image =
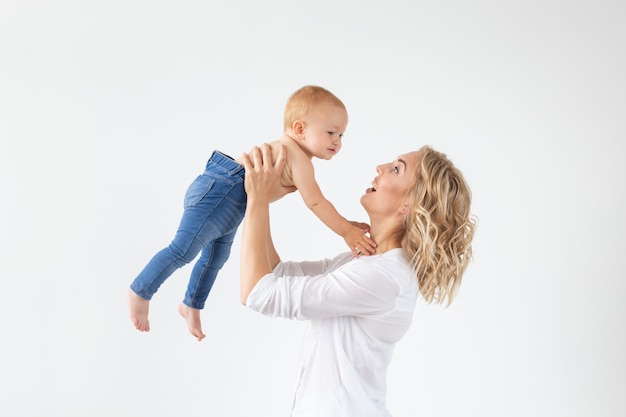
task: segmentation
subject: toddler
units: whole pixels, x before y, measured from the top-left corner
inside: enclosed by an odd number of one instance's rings
[[[178,306],[178,311],[187,323],[190,333],[200,341],[205,338],[201,325],[200,314],[218,273],[229,257],[233,241],[246,209],[246,193],[244,187],[244,168],[240,160],[236,160],[221,152],[215,150],[208,161],[204,172],[195,179],[189,187],[184,197],[184,209],[178,230],[169,246],[157,252],[131,284],[127,294],[131,321],[139,331],[150,331],[148,318],[149,302],[160,286],[174,271],[190,262],[200,255],[193,268],[184,299]],[[355,256],[373,254],[376,244],[367,235],[369,228],[367,224],[347,221],[324,196],[315,179],[312,158],[330,160],[341,150],[343,136],[348,122],[347,111],[342,101],[329,91],[321,87],[308,85],[299,89],[288,98],[284,114],[284,132],[282,136],[269,144],[276,159],[279,145],[284,144],[287,149],[287,159],[282,176],[282,186],[298,190],[306,205],[326,226],[342,237]]]

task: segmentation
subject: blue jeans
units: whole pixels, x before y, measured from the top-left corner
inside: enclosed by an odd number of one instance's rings
[[[205,171],[192,182],[185,195],[184,210],[176,235],[169,246],[157,252],[132,283],[131,288],[135,293],[146,300],[150,300],[164,281],[175,271],[195,259],[199,252],[202,253],[193,267],[183,303],[191,308],[202,309],[219,271],[229,257],[236,231],[244,217],[247,198],[244,186],[244,167],[226,155],[215,150],[207,163]]]

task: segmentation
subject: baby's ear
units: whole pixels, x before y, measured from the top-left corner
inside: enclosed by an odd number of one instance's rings
[[[303,136],[305,128],[304,122],[300,121],[301,120],[296,120],[293,124],[293,125],[292,129],[295,136],[299,139]]]

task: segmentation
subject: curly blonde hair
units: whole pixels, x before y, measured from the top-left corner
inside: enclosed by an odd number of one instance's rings
[[[470,214],[471,192],[462,174],[443,153],[434,150],[430,147],[425,146],[419,149],[421,160],[416,170],[415,185],[410,189],[408,197],[410,210],[404,221],[404,232],[402,240],[402,249],[417,276],[420,292],[428,303],[445,303],[448,307],[453,300],[460,286],[462,277],[472,256],[472,248],[471,244],[478,219]]]

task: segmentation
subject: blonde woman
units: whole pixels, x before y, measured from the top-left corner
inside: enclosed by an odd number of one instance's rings
[[[386,374],[394,346],[407,332],[411,324],[416,302],[420,293],[427,302],[450,304],[459,288],[463,274],[472,255],[471,243],[476,223],[470,212],[471,192],[461,173],[445,155],[427,147],[400,156],[393,161],[376,167],[377,174],[360,201],[370,220],[370,236],[377,244],[375,255],[360,257],[348,252],[320,261],[296,262],[281,261],[272,242],[269,221],[269,203],[290,191],[280,186],[280,174],[286,158],[286,149],[282,147],[274,163],[268,145],[253,149],[241,158],[246,169],[245,184],[248,200],[243,229],[240,284],[242,304],[265,315],[309,321],[306,332],[300,377],[291,412],[291,417],[318,416],[390,416],[386,406]]]

